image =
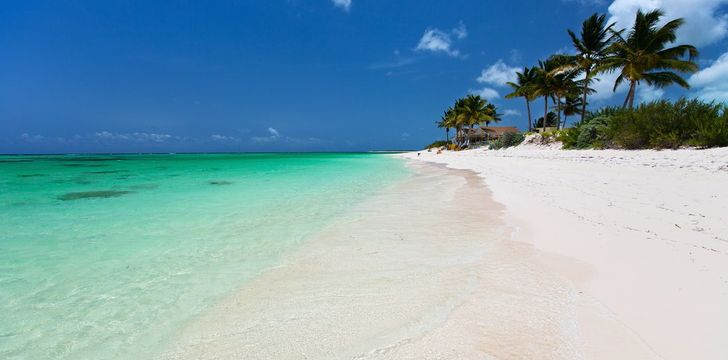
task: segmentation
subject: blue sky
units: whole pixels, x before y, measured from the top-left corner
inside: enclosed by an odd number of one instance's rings
[[[693,90],[641,88],[638,100],[685,95],[728,101],[727,0],[657,0],[447,1],[399,0],[121,1],[12,1],[3,2],[0,18],[0,152],[152,152],[213,151],[345,151],[418,148],[443,135],[433,124],[453,100],[470,92],[486,95],[506,115],[502,124],[525,127],[525,108],[521,100],[504,100],[503,80],[511,79],[514,70],[557,52],[571,52],[567,28],[577,30],[582,20],[594,12],[605,12],[625,27],[637,8],[663,7],[671,18],[682,16],[688,21],[678,40],[699,46],[701,72],[692,76]],[[622,102],[623,91],[613,95],[608,78],[596,85],[600,89],[591,106]]]

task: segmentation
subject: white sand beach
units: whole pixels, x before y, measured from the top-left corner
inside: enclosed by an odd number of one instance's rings
[[[636,336],[657,356],[667,359],[725,359],[728,351],[728,218],[728,149],[660,151],[597,151],[567,151],[522,146],[496,151],[477,150],[457,152],[409,154],[405,157],[444,164],[451,168],[477,171],[494,195],[494,200],[505,206],[506,222],[517,229],[513,240],[527,243],[546,253],[556,255],[549,268],[570,279],[583,295],[606,310],[603,315],[615,320]],[[600,347],[604,359],[619,348],[602,347],[599,336],[588,337],[587,347]],[[595,335],[605,329],[592,329]]]

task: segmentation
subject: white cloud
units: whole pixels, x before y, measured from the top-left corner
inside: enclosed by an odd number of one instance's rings
[[[520,50],[516,49],[511,49],[509,53],[510,53],[510,61],[513,63],[521,63],[523,59],[523,56]]]
[[[618,87],[616,92],[613,91],[614,84],[619,75],[619,72],[613,72],[611,73],[603,73],[593,78],[594,80],[591,86],[597,92],[589,96],[589,101],[594,100],[607,100],[612,98],[616,95],[626,93],[627,87],[623,84]]]
[[[218,134],[214,134],[210,136],[210,139],[214,141],[223,142],[238,141],[238,138],[231,136],[222,135]]]
[[[261,143],[272,142],[277,140],[281,137],[279,131],[274,128],[270,127],[267,130],[269,134],[269,136],[256,137],[250,137],[253,142]]]
[[[488,87],[484,87],[484,88],[476,90],[470,90],[470,93],[481,96],[481,97],[485,99],[490,100],[496,99],[500,97],[500,95],[497,90]]]
[[[467,29],[465,25],[462,21],[460,21],[458,26],[452,31],[455,36],[459,39],[463,39],[467,37],[468,33]]]
[[[332,0],[332,1],[334,5],[335,6],[340,8],[347,12],[349,12],[351,8],[352,4],[352,0]]]
[[[663,97],[665,92],[663,89],[647,86],[643,86],[638,88],[637,92],[637,96],[640,102],[649,102],[659,100]]]
[[[716,42],[724,38],[728,32],[728,18],[724,12],[720,11],[720,5],[728,4],[728,0],[614,0],[608,9],[612,22],[617,22],[617,28],[629,28],[633,23],[635,14],[638,9],[649,11],[660,8],[666,13],[663,22],[682,17],[686,21],[685,25],[678,30],[678,43],[686,43],[701,46]]]
[[[21,139],[24,141],[34,143],[41,142],[45,140],[45,137],[37,134],[33,135],[27,133],[23,133],[22,135],[21,133]]]
[[[164,142],[168,140],[173,139],[181,140],[182,138],[178,137],[174,137],[168,134],[162,134],[141,132],[127,133],[114,133],[107,131],[103,131],[93,134],[97,139],[106,140],[116,140],[136,142],[158,142],[156,143]]]
[[[503,111],[503,116],[520,116],[521,114],[521,112],[517,110],[511,109],[507,109]]]
[[[688,82],[696,89],[696,95],[701,98],[708,101],[716,100],[723,102],[728,102],[728,52],[723,54],[709,66],[692,75]]]
[[[438,29],[439,28],[430,28],[426,29],[417,46],[414,50],[419,51],[441,52],[453,57],[460,57],[461,55],[460,51],[453,48],[453,36],[457,39],[462,39],[468,36],[467,30],[464,24],[461,21],[458,26],[449,33]]]
[[[484,83],[499,86],[506,86],[506,82],[515,82],[517,79],[516,72],[520,70],[519,68],[507,66],[500,58],[497,62],[481,72],[481,75],[476,79],[480,83]]]

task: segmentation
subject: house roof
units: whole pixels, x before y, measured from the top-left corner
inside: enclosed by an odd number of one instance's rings
[[[487,132],[495,134],[500,135],[507,133],[516,133],[520,131],[515,127],[511,126],[488,126],[486,127],[482,127],[480,128]]]

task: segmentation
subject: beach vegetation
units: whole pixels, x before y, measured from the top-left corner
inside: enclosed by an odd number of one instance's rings
[[[674,149],[686,146],[704,148],[709,147],[728,146],[728,113],[726,105],[694,99],[682,98],[675,102],[661,100],[641,104],[636,109],[608,107],[588,115],[585,120],[566,130],[564,135],[559,139],[567,149],[603,148],[638,149],[648,148],[663,149]]]
[[[636,11],[633,26],[626,29],[617,29],[618,24],[609,23],[607,15],[595,13],[583,21],[579,32],[566,30],[575,50],[573,54],[558,54],[550,56],[533,67],[525,67],[516,73],[516,81],[506,83],[512,90],[505,98],[524,98],[526,107],[528,132],[540,130],[542,142],[561,141],[564,149],[600,149],[607,148],[630,149],[674,149],[687,146],[703,148],[707,147],[728,146],[728,105],[696,99],[662,100],[635,104],[636,88],[642,84],[661,89],[674,84],[686,89],[690,87],[684,76],[699,70],[695,60],[698,55],[697,47],[687,44],[675,44],[677,31],[685,24],[682,18],[667,20],[660,9],[649,11]],[[500,120],[494,106],[474,94],[460,99],[445,112],[438,125],[446,130],[446,138],[449,139],[449,129],[456,129],[456,145],[464,148],[470,145],[461,134],[475,125]],[[626,84],[629,89],[621,106],[609,106],[587,112],[589,96],[595,92],[591,86],[602,73],[617,73],[612,89],[615,93],[619,85]],[[489,147],[493,149],[515,146],[523,141],[525,134],[508,134],[489,142]],[[531,104],[543,100],[543,115],[533,122]],[[568,125],[568,118],[578,116],[577,122]]]
[[[634,101],[637,86],[642,83],[658,88],[663,88],[673,84],[686,88],[690,87],[688,83],[679,73],[692,73],[698,70],[697,64],[693,61],[698,55],[698,51],[695,46],[685,44],[673,46],[669,46],[677,39],[676,32],[684,23],[684,19],[680,18],[671,20],[660,26],[663,12],[658,9],[645,13],[639,10],[636,15],[634,24],[625,37],[623,31],[611,31],[616,39],[610,47],[609,54],[598,68],[598,71],[615,72],[619,74],[614,85],[614,91],[622,83],[628,83],[629,89],[623,107],[634,108]]]
[[[425,147],[425,149],[439,148],[443,147],[448,148],[448,147],[451,143],[449,142],[451,141],[437,140]]]
[[[614,40],[621,32],[614,31],[614,23],[608,24],[605,14],[594,13],[582,23],[582,28],[579,35],[570,30],[567,31],[577,52],[572,58],[572,62],[571,67],[577,69],[583,77],[581,84],[581,96],[576,96],[581,102],[572,104],[580,108],[579,112],[569,109],[575,114],[580,114],[583,122],[586,111],[588,96],[592,91],[589,87],[593,80],[593,77],[598,74],[598,70],[603,65],[604,61],[610,54],[611,47]]]
[[[505,96],[508,99],[519,97],[521,97],[525,99],[527,111],[528,131],[532,131],[532,116],[530,103],[537,98],[537,93],[534,86],[536,82],[538,74],[538,68],[532,67],[526,67],[520,72],[516,72],[517,82],[509,82],[506,84],[514,90]]]
[[[506,133],[501,137],[493,141],[489,142],[489,148],[494,150],[516,146],[520,144],[524,141],[525,137],[524,133]]]

